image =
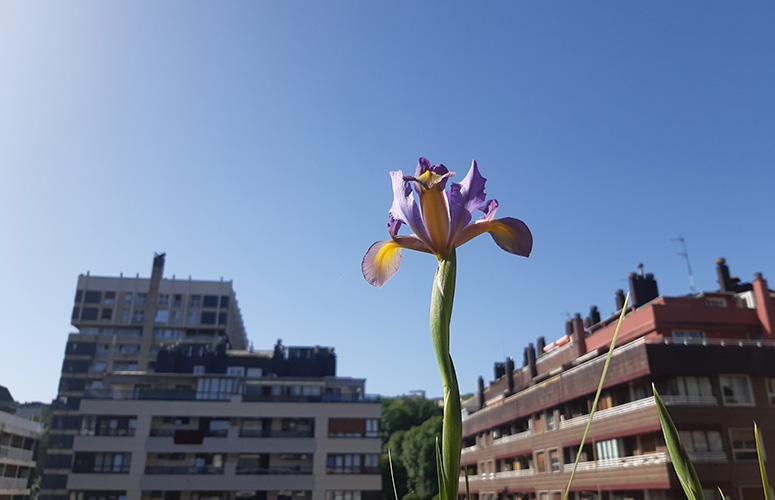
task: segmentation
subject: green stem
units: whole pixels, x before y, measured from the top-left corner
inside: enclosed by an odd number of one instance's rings
[[[430,321],[432,340],[443,385],[444,403],[444,413],[443,417],[441,459],[440,496],[441,500],[453,500],[457,498],[460,457],[462,442],[462,426],[460,400],[458,384],[453,363],[449,352],[450,340],[450,326],[454,297],[456,273],[456,257],[454,248],[448,255],[441,258],[434,278],[431,302]]]

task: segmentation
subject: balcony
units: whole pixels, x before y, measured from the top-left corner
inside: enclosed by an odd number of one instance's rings
[[[600,460],[596,461],[580,462],[577,468],[577,472],[622,467],[633,467],[649,465],[664,464],[669,463],[669,457],[666,451],[657,453]],[[572,472],[574,464],[564,464],[564,472]]]
[[[249,475],[254,474],[259,475],[263,474],[276,475],[301,474],[312,474],[313,469],[311,465],[306,466],[275,467],[266,468],[247,466],[238,466],[236,470],[236,475]]]
[[[476,475],[469,475],[468,478],[469,482],[480,481],[485,481],[497,479],[505,479],[531,476],[535,474],[535,470],[532,468],[526,468],[524,469],[504,471],[492,473],[484,473]],[[459,483],[464,483],[466,478],[462,475],[459,479]]]
[[[502,436],[493,440],[493,446],[498,445],[504,444],[512,442],[526,438],[531,436],[532,434],[530,430],[526,430],[521,432],[509,435]]]
[[[146,466],[145,470],[145,474],[154,475],[219,475],[224,473],[224,467],[208,466]]]
[[[595,412],[593,422],[639,410],[644,408],[655,407],[655,401],[653,396],[638,400]],[[567,420],[561,420],[559,424],[559,429],[564,429],[581,425],[586,425],[589,419],[589,415],[583,415]]]
[[[5,445],[0,445],[0,457],[4,457],[17,460],[24,461],[33,461],[33,451],[20,448],[13,447]]]
[[[0,490],[26,490],[27,486],[28,478],[18,478],[4,477],[0,477]]]
[[[690,458],[693,463],[724,463],[728,462],[725,452],[721,451],[722,452],[693,452],[689,453]]]
[[[718,401],[715,396],[700,396],[666,395],[664,396],[660,395],[661,398],[666,406],[670,405],[699,406],[718,406]]]
[[[314,429],[304,430],[274,430],[252,429],[240,429],[239,433],[239,437],[256,438],[305,438],[314,437]]]

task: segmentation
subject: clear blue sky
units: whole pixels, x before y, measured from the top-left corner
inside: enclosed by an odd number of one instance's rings
[[[19,400],[51,400],[56,392],[78,273],[149,275],[154,250],[168,252],[166,276],[233,280],[249,335],[257,348],[270,348],[279,337],[288,345],[331,345],[337,349],[340,375],[366,377],[369,393],[397,394],[420,388],[437,397],[441,392],[428,332],[428,308],[435,258],[405,251],[403,269],[382,289],[371,288],[360,275],[360,260],[372,242],[386,238],[387,212],[392,202],[389,170],[413,171],[419,155],[447,166],[462,178],[475,157],[503,216],[519,217],[531,227],[536,244],[529,260],[504,253],[485,235],[461,248],[451,346],[463,392],[474,391],[479,374],[492,379],[492,363],[510,355],[520,362],[523,347],[543,334],[549,342],[563,335],[565,318],[596,303],[604,316],[614,311],[614,292],[640,261],[657,277],[661,294],[678,295],[689,292],[686,266],[674,237],[685,236],[698,289],[716,290],[714,258],[726,256],[733,274],[749,281],[759,271],[775,285],[773,204],[775,149],[775,2],[366,2],[278,1],[193,2],[189,1],[64,2],[10,1],[0,3],[0,262],[2,266],[0,382]]]

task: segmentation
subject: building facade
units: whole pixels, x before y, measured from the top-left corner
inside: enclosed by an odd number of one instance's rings
[[[36,465],[34,456],[38,442],[42,439],[43,431],[43,424],[15,414],[17,406],[6,387],[0,386],[0,500],[27,500],[30,495],[30,476]]]
[[[626,312],[597,409],[584,448],[578,450],[619,315],[602,319],[594,306],[585,320],[578,314],[566,323],[566,335],[547,346],[542,338],[526,348],[521,369],[510,359],[495,365],[495,380],[486,386],[480,377],[479,394],[464,403],[463,444],[460,491],[464,495],[466,472],[470,491],[476,500],[561,500],[578,453],[582,456],[570,492],[575,500],[671,500],[685,497],[672,470],[659,423],[652,390],[653,383],[665,402],[695,465],[707,498],[716,498],[719,486],[728,500],[763,500],[752,423],[755,419],[763,430],[765,455],[775,451],[775,296],[760,274],[750,284],[731,277],[723,258],[716,264],[721,291],[681,297],[661,297],[653,276],[630,274],[632,306]],[[618,310],[623,307],[624,293],[619,289],[616,300]]]
[[[248,351],[245,332],[231,282],[163,280],[164,255],[155,257],[151,279],[79,276],[72,324],[80,331],[68,337],[58,400],[52,411],[51,435],[42,491],[45,500],[370,500],[382,487],[376,466],[381,443],[377,435],[381,409],[379,399],[365,395],[365,380],[336,376],[336,357],[331,347],[284,347],[280,341],[271,351]]]

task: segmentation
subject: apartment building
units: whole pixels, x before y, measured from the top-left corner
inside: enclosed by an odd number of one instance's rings
[[[371,500],[382,486],[376,465],[381,444],[377,434],[381,409],[378,398],[365,395],[365,380],[336,376],[336,355],[331,347],[285,347],[279,340],[273,351],[248,350],[244,327],[230,282],[163,280],[164,255],[155,257],[151,279],[79,276],[72,322],[79,331],[68,338],[58,400],[53,414],[42,496],[50,500]]]
[[[34,454],[38,443],[41,439],[43,434],[43,428],[42,424],[15,414],[17,405],[6,387],[0,385],[0,500],[27,500],[30,494],[29,482],[31,473],[35,467]]]
[[[730,276],[725,260],[717,260],[720,291],[679,297],[660,297],[654,275],[632,273],[629,278],[632,306],[627,309],[592,425],[583,448],[579,447],[619,314],[603,319],[594,306],[585,320],[578,314],[566,323],[566,335],[547,345],[542,337],[525,349],[521,368],[515,368],[512,359],[495,365],[495,380],[486,385],[480,377],[478,395],[464,403],[463,444],[460,493],[465,494],[465,473],[475,500],[561,500],[578,453],[582,456],[570,492],[574,500],[668,500],[685,498],[668,458],[652,394],[653,383],[666,403],[694,463],[708,499],[718,497],[718,486],[728,500],[763,500],[752,423],[755,419],[763,430],[765,455],[775,452],[775,296],[760,273],[748,284]],[[624,292],[616,291],[616,308],[622,311]]]

